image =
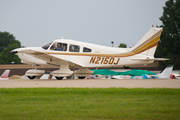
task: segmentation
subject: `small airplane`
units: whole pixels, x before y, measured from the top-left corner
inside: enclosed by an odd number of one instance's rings
[[[3,74],[0,76],[0,80],[7,80],[10,72],[10,70],[5,70]]]
[[[134,65],[145,64],[144,65],[152,63],[156,60],[161,61],[166,60],[170,60],[166,58],[154,58],[154,54],[159,41],[162,30],[162,28],[151,28],[145,35],[134,47],[130,48],[117,48],[109,47],[88,43],[67,39],[58,39],[45,45],[42,47],[36,47],[18,48],[11,51],[11,53],[16,54],[20,58],[22,63],[32,64],[32,69],[28,70],[25,74],[29,79],[33,79],[37,76],[39,76],[45,73],[45,70],[40,70],[36,69],[36,65],[53,65],[60,66],[60,69],[52,72],[51,74],[59,80],[63,79],[63,77],[71,76],[73,74],[80,79],[84,79],[87,75],[91,75],[94,73],[88,68],[112,67],[127,66]],[[74,72],[70,70],[70,67],[74,68],[79,68],[79,70]]]
[[[173,65],[168,65],[165,69],[160,72],[159,74],[155,75],[148,76],[148,78],[159,79],[169,79],[173,69]]]
[[[169,79],[173,69],[173,65],[168,65],[167,67],[162,70],[159,74],[155,75],[151,75],[137,76],[132,76],[131,79],[142,79],[142,77],[146,77],[146,79]]]

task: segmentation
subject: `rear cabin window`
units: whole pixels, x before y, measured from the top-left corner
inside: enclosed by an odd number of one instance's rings
[[[91,49],[86,47],[83,47],[83,52],[91,52]]]
[[[67,51],[67,43],[56,42],[51,46],[50,50],[61,51]]]
[[[69,48],[69,52],[79,52],[80,51],[80,47],[77,45],[70,44]]]

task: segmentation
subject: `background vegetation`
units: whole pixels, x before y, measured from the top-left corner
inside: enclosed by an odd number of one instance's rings
[[[18,57],[18,56],[11,54],[9,54],[10,51],[16,48],[20,48],[21,47],[21,43],[17,40],[15,38],[13,35],[7,32],[0,32],[0,64],[11,64],[11,62],[17,63],[21,63],[19,58]]]
[[[123,43],[119,43],[121,44],[117,47],[122,48],[127,48],[127,45]]]
[[[161,67],[162,66],[165,66],[169,64],[173,64],[175,69],[180,69],[180,0],[168,0],[163,8],[163,15],[159,18],[162,22],[162,25],[159,27],[163,27],[163,31],[158,45],[157,48],[155,55],[155,57],[162,58],[167,58],[171,59],[168,61],[160,62]]]

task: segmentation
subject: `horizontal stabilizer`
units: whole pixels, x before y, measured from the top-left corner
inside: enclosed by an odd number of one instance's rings
[[[146,57],[148,58],[132,58],[131,60],[146,61],[152,60],[157,61],[161,61],[170,60],[167,58],[150,58]]]

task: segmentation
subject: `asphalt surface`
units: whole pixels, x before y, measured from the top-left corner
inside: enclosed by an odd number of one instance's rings
[[[8,80],[0,80],[0,88],[26,88],[33,87],[31,88],[38,87],[58,87],[60,88],[65,87],[84,88],[105,88],[114,87],[133,88],[180,88],[180,80],[178,79],[90,79],[78,80],[80,79],[70,80],[66,79],[60,80],[43,80],[37,79],[33,80],[25,79],[10,79]]]

